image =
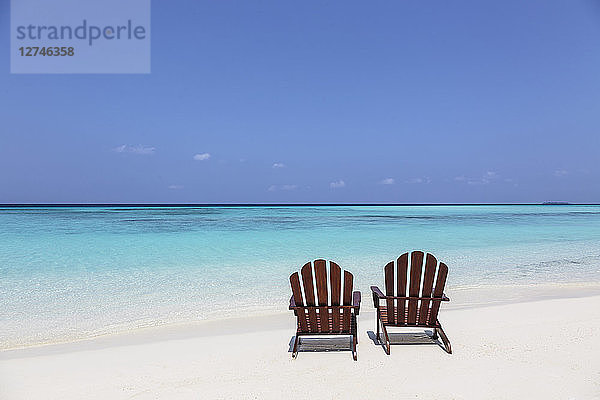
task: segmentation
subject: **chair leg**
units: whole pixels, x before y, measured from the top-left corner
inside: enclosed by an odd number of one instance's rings
[[[435,329],[434,327],[433,332],[432,339],[435,340],[439,339],[438,338],[438,335],[436,327]]]
[[[437,333],[439,333],[441,339],[445,347],[445,349],[448,354],[452,354],[451,345],[449,340],[442,328],[440,324],[440,328],[436,328]]]
[[[295,337],[292,353],[292,358],[295,360],[298,354],[298,350],[299,338],[298,332]]]
[[[382,322],[382,328],[384,335],[385,339],[385,343],[384,348],[386,352],[387,356],[391,354],[391,343],[385,326]]]
[[[358,341],[357,338],[357,334],[356,334],[354,335],[353,336],[353,347],[352,352],[353,360],[356,361],[357,361],[357,345]]]
[[[377,318],[376,323],[377,326],[376,327],[377,332],[376,337],[379,343],[381,343],[380,334],[380,322],[379,318]]]

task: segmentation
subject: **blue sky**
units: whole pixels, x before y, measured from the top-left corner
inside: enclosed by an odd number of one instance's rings
[[[539,202],[549,200],[600,202],[600,5],[593,1],[557,1],[549,0],[486,2],[477,1],[383,2],[345,1],[153,1],[152,6],[152,73],[148,75],[10,75],[9,70],[9,1],[0,0],[1,51],[0,96],[0,202]]]

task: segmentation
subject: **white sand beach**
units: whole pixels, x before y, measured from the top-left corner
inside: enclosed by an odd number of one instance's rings
[[[373,398],[416,399],[599,399],[600,394],[600,297],[597,286],[584,289],[537,288],[499,289],[506,296],[497,298],[499,304],[477,304],[474,308],[469,300],[476,291],[454,291],[453,306],[441,310],[440,319],[452,343],[453,354],[449,355],[423,335],[404,336],[393,339],[411,342],[430,342],[422,345],[410,344],[393,346],[390,357],[373,341],[374,315],[369,294],[364,292],[359,324],[358,362],[354,362],[349,351],[301,352],[296,360],[291,359],[288,347],[295,332],[292,312],[271,316],[208,322],[195,325],[158,328],[76,342],[0,352],[0,399],[320,399],[368,399]],[[523,301],[522,291],[529,291],[539,301]],[[315,346],[305,345],[306,351]],[[586,297],[572,297],[583,293]]]

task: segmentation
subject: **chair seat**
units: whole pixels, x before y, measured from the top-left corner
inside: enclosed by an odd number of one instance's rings
[[[380,319],[384,325],[395,326],[407,326],[430,327],[438,327],[439,323],[436,321],[429,323],[422,324],[418,323],[419,319],[419,314],[417,314],[417,321],[412,323],[408,323],[408,309],[405,309],[403,315],[398,316],[400,315],[398,308],[394,308],[393,314],[389,314],[386,305],[379,306]],[[425,321],[428,321],[431,313],[431,311],[429,308]]]

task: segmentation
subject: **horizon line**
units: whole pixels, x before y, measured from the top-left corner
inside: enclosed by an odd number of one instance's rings
[[[516,206],[539,205],[600,205],[600,203],[581,203],[559,202],[520,203],[0,203],[0,208],[57,207],[161,207],[295,207],[328,206],[333,207],[338,206],[508,206],[512,205]]]

